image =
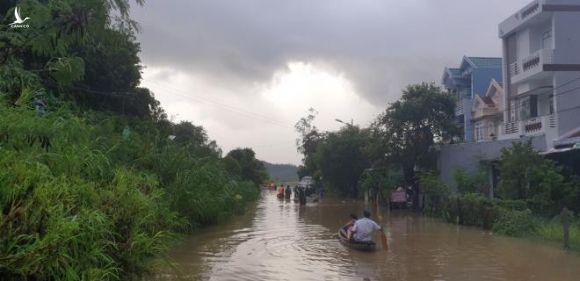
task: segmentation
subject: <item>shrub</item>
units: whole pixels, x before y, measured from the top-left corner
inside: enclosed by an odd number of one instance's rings
[[[454,196],[450,197],[444,208],[444,217],[448,222],[473,226],[477,226],[490,230],[497,217],[497,210],[492,201],[479,194],[472,193],[462,196]]]
[[[496,203],[498,207],[508,210],[524,211],[524,210],[528,209],[528,205],[526,201],[522,200],[497,200]]]
[[[448,186],[444,184],[440,178],[436,173],[432,172],[424,172],[419,174],[419,182],[422,188],[425,195],[425,208],[428,212],[432,214],[438,214],[441,210],[441,205],[443,204],[445,197],[450,193]]]
[[[485,192],[485,187],[487,183],[487,174],[483,171],[479,171],[471,175],[466,172],[465,170],[461,169],[455,169],[453,175],[457,185],[458,190],[461,194],[465,194],[479,192]]]
[[[561,244],[563,243],[563,227],[561,222],[558,217],[554,219],[549,221],[545,221],[539,224],[536,232],[539,237],[548,241],[552,241]],[[570,245],[572,249],[580,250],[580,222],[576,222],[570,226]]]
[[[493,231],[497,233],[512,236],[521,236],[534,235],[538,229],[539,225],[538,219],[533,216],[531,210],[528,209],[523,211],[511,210],[507,210],[503,209],[500,213],[499,218],[493,226]]]

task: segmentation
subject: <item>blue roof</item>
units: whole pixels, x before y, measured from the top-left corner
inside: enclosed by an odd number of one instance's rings
[[[448,68],[447,70],[451,75],[452,76],[460,76],[461,74],[461,70],[457,68]]]
[[[478,68],[502,68],[502,58],[492,57],[465,57],[464,60],[471,64],[473,67]]]

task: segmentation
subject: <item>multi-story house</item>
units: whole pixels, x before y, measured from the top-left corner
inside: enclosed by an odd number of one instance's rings
[[[503,122],[503,114],[504,92],[501,84],[494,80],[492,80],[486,93],[484,96],[476,96],[473,103],[472,112],[471,117],[472,115],[473,138],[475,142],[496,141],[502,132]]]
[[[580,0],[535,0],[504,21],[499,26],[499,35],[503,42],[504,102],[504,118],[505,122],[501,139],[510,139],[524,137],[545,136],[546,152],[562,145],[580,140],[569,140],[580,131]]]
[[[570,153],[568,158],[574,158],[580,151],[580,0],[535,0],[499,24],[499,36],[503,44],[502,79],[503,92],[497,89],[495,94],[488,92],[485,97],[502,96],[500,104],[483,97],[475,102],[472,108],[471,122],[476,129],[473,137],[480,142],[444,145],[440,147],[439,166],[441,177],[448,185],[455,186],[453,172],[459,168],[471,173],[486,168],[490,177],[490,196],[493,196],[493,188],[498,177],[493,164],[501,155],[502,149],[510,147],[515,141],[530,141],[535,149],[545,154],[558,153]],[[461,71],[446,70],[448,77],[444,75],[444,84],[448,89],[449,77],[460,76]],[[497,126],[495,131],[489,132],[494,122]],[[459,80],[465,85],[471,84],[464,80]],[[498,136],[496,140],[490,135]]]
[[[502,81],[502,58],[474,57],[464,56],[460,64],[459,68],[445,68],[442,79],[443,86],[451,93],[457,97],[456,116],[458,122],[463,129],[463,141],[468,142],[474,141],[473,125],[472,118],[472,106],[476,96],[484,96],[490,84],[490,80]]]

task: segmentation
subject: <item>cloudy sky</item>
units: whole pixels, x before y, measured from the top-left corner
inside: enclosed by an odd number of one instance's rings
[[[143,85],[153,90],[170,117],[175,121],[186,120],[205,127],[211,138],[216,140],[225,152],[237,147],[252,147],[259,158],[274,163],[300,163],[300,155],[296,153],[294,124],[311,106],[319,112],[315,125],[324,130],[333,130],[341,127],[336,118],[366,127],[391,102],[400,97],[402,88],[409,84],[423,81],[439,83],[444,66],[457,66],[463,55],[478,56],[500,56],[501,44],[497,36],[497,24],[527,4],[528,0],[225,0],[149,0],[144,7],[133,8],[133,17],[143,26],[138,38],[142,45]]]

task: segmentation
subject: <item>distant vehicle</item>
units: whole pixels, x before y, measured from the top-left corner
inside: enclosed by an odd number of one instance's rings
[[[298,184],[298,187],[309,188],[313,188],[315,183],[315,182],[311,176],[306,176],[302,178]]]
[[[407,194],[404,188],[400,187],[391,193],[390,204],[391,208],[399,208],[397,209],[405,208],[407,204],[408,198]]]

